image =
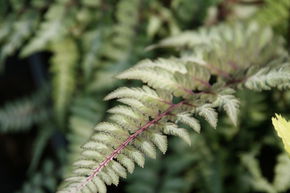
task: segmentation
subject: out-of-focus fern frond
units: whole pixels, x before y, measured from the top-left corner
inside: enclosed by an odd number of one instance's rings
[[[157,1],[153,1],[150,5],[152,10],[152,12],[149,17],[149,22],[147,28],[147,33],[150,38],[152,38],[157,35],[163,34],[172,35],[178,34],[180,32],[180,28],[178,25],[177,18],[175,17],[175,13],[166,6],[162,5],[163,4]],[[191,5],[190,7],[191,7],[195,5]]]
[[[25,40],[31,36],[31,35],[34,31],[39,18],[39,12],[29,11],[25,13],[22,16],[16,20],[18,21],[10,21],[14,19],[9,18],[5,23],[0,24],[1,28],[0,33],[0,50],[1,48],[0,57],[0,68],[7,56],[9,56],[17,51],[22,45]]]
[[[76,73],[78,58],[78,50],[75,42],[72,38],[68,38],[61,41],[52,42],[50,49],[54,54],[51,60],[52,64],[51,70],[54,75],[53,82],[53,90],[54,108],[56,115],[56,117],[60,124],[64,123],[67,111],[68,105],[70,104],[76,85]]]
[[[115,81],[114,81],[113,77],[131,63],[132,58],[132,54],[137,52],[133,48],[134,42],[136,39],[137,30],[136,26],[140,20],[139,16],[140,6],[140,0],[125,0],[123,1],[119,1],[116,7],[115,17],[117,21],[113,28],[112,32],[106,34],[103,38],[105,39],[103,46],[100,50],[99,56],[104,59],[96,61],[102,66],[101,70],[97,71],[94,75],[93,80],[89,84],[89,90],[93,91],[110,88],[109,85],[113,85]]]
[[[276,29],[281,33],[285,33],[287,32],[287,28],[289,24],[290,12],[290,1],[288,0],[265,0],[265,4],[256,14],[253,19],[263,25],[270,26],[274,27]]]
[[[28,170],[28,173],[34,172],[38,165],[45,148],[49,140],[53,133],[54,129],[52,124],[47,121],[44,121],[39,125],[40,129],[39,128],[38,133],[34,142],[33,147],[32,154],[32,158],[31,163]]]
[[[65,172],[69,173],[71,169],[70,166],[72,162],[76,161],[76,160],[81,152],[81,147],[87,140],[91,135],[93,131],[93,128],[96,122],[98,122],[102,119],[103,115],[104,107],[102,103],[98,103],[95,97],[89,96],[82,96],[84,97],[79,97],[75,99],[71,107],[71,115],[69,120],[70,126],[70,132],[68,135],[68,139],[70,144],[68,148],[68,162]],[[64,175],[69,175],[68,173]]]
[[[192,20],[196,22],[203,22],[207,15],[207,12],[209,8],[215,6],[222,1],[220,0],[205,0],[207,1],[196,0],[193,4],[192,0],[174,0],[171,2],[172,12],[173,12],[175,17],[177,18],[182,22],[186,24],[189,22],[192,22]]]
[[[55,3],[51,6],[50,7],[45,16],[45,21],[41,23],[40,28],[37,32],[36,37],[31,39],[31,41],[22,49],[21,54],[22,56],[26,56],[31,54],[37,51],[44,50],[50,41],[59,39],[59,37],[63,36],[67,31],[68,25],[71,25],[70,17],[66,17],[66,15],[68,11],[65,5],[67,1],[67,0],[63,1],[58,1],[61,3]]]
[[[0,132],[17,132],[26,130],[31,128],[35,124],[43,121],[47,119],[50,113],[50,109],[46,105],[48,99],[48,95],[49,91],[48,87],[44,87],[46,88],[41,89],[29,97],[24,97],[24,98],[7,103],[1,108],[0,113]]]
[[[89,83],[92,77],[92,75],[96,68],[98,61],[99,52],[101,48],[102,42],[102,33],[98,30],[93,30],[92,32],[86,33],[83,39],[83,47],[86,52],[84,56],[83,57],[82,64],[81,64],[84,76],[86,83]]]

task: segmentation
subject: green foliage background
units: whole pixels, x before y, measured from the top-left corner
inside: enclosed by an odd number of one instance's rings
[[[81,152],[80,146],[89,138],[96,123],[106,118],[106,111],[115,102],[103,102],[104,95],[118,86],[140,84],[133,81],[115,81],[114,76],[133,65],[138,61],[145,58],[155,58],[159,56],[170,56],[175,54],[174,50],[166,49],[145,50],[150,46],[170,36],[178,34],[186,30],[196,30],[201,27],[210,27],[224,22],[255,21],[262,25],[271,27],[277,35],[283,36],[286,40],[286,48],[290,48],[289,39],[290,35],[289,24],[290,0],[245,1],[233,0],[88,0],[7,0],[0,3],[0,66],[4,75],[8,57],[28,58],[38,53],[49,52],[49,78],[41,80],[35,92],[23,98],[7,102],[0,108],[0,132],[5,134],[33,130],[37,133],[33,141],[31,163],[27,171],[26,180],[18,192],[55,192],[64,177],[70,174],[72,162],[78,159]],[[139,168],[116,188],[110,188],[109,192],[144,193],[211,193],[290,192],[290,161],[285,154],[272,128],[270,117],[277,112],[289,117],[290,101],[290,92],[274,90],[260,93],[249,91],[239,91],[241,106],[237,126],[233,126],[224,114],[219,117],[218,129],[214,130],[209,126],[204,126],[200,134],[191,134],[192,147],[188,147],[182,140],[171,138],[168,152],[166,156],[160,154],[156,160],[147,159],[145,168]],[[66,140],[66,145],[54,144],[55,134]],[[53,150],[47,153],[48,148]]]

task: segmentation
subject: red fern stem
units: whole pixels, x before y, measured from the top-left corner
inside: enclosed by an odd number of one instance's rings
[[[182,101],[176,104],[171,104],[164,112],[159,114],[156,118],[148,122],[134,133],[131,135],[120,145],[108,156],[105,159],[105,160],[100,163],[98,167],[94,170],[92,174],[86,178],[84,182],[83,182],[78,186],[74,192],[75,193],[76,193],[80,190],[96,176],[104,167],[110,163],[110,161],[117,157],[121,152],[124,148],[126,148],[129,143],[130,143],[142,133],[150,127],[155,124],[159,121],[164,117],[170,114],[170,112],[174,110],[176,108],[186,103],[184,102],[186,101]]]

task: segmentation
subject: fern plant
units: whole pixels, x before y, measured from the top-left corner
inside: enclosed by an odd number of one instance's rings
[[[275,87],[282,88],[289,88],[289,60],[286,53],[281,50],[281,41],[277,41],[269,29],[260,29],[257,25],[252,23],[247,26],[240,24],[225,26],[203,31],[205,33],[212,33],[211,47],[206,39],[202,39],[204,33],[192,33],[194,40],[200,39],[199,47],[205,46],[202,52],[195,52],[195,44],[189,45],[190,49],[186,51],[184,55],[178,58],[160,59],[155,61],[147,60],[142,61],[132,68],[120,74],[117,78],[140,80],[145,84],[141,87],[129,88],[124,86],[107,95],[106,100],[117,99],[122,104],[109,109],[110,116],[107,122],[101,122],[95,128],[95,133],[91,136],[90,140],[83,145],[82,157],[75,164],[74,175],[67,178],[67,182],[59,192],[106,192],[106,185],[113,184],[117,185],[120,177],[126,178],[127,172],[132,173],[136,164],[142,167],[144,166],[145,155],[155,159],[156,155],[155,145],[163,154],[167,149],[167,135],[173,135],[181,138],[190,145],[190,138],[187,130],[179,126],[184,123],[199,133],[201,127],[197,117],[204,118],[214,129],[217,124],[218,109],[225,110],[232,122],[236,125],[239,105],[239,100],[233,95],[237,89],[246,88],[254,90],[261,90]],[[179,41],[178,46],[183,47],[188,46],[188,41]],[[262,82],[257,78],[262,72],[267,78]],[[185,38],[177,37],[183,39],[192,39],[187,33]],[[274,71],[281,72],[270,75]],[[258,39],[255,34],[260,34]],[[244,50],[241,54],[239,50]]]
[[[273,181],[264,178],[263,165],[258,163],[259,153],[253,154],[250,148],[258,151],[270,141],[270,137],[257,143],[253,139],[260,124],[266,124],[264,113],[270,111],[267,105],[258,107],[268,108],[257,112],[257,102],[245,103],[249,96],[255,98],[261,95],[239,95],[247,90],[262,91],[274,88],[285,89],[289,88],[289,57],[285,51],[283,39],[275,36],[267,26],[274,28],[274,32],[286,36],[289,4],[286,0],[266,0],[263,5],[261,1],[181,0],[160,1],[156,0],[57,0],[53,1],[41,0],[9,0],[0,3],[0,64],[10,60],[9,56],[19,55],[33,60],[33,54],[43,51],[51,52],[51,58],[45,56],[50,65],[51,72],[52,92],[46,92],[40,103],[37,96],[25,99],[14,105],[6,105],[4,110],[0,110],[0,131],[4,132],[26,130],[37,124],[37,135],[33,141],[31,164],[28,170],[28,180],[23,191],[54,192],[62,175],[68,176],[68,180],[60,183],[59,192],[105,192],[109,184],[118,184],[120,177],[125,177],[134,170],[136,164],[143,167],[146,157],[157,158],[161,166],[154,168],[138,169],[132,187],[140,181],[141,173],[151,170],[155,174],[162,170],[162,184],[159,189],[148,183],[142,186],[155,191],[176,192],[224,193],[239,190],[239,193],[249,192],[249,189],[267,192],[282,192],[287,190],[288,176],[281,171],[289,167],[284,155],[277,160],[277,170]],[[55,163],[59,173],[55,176],[37,168],[51,153],[47,148],[56,152],[60,148],[59,140],[63,143],[67,142],[67,152],[61,152],[66,158],[66,163]],[[273,102],[282,108],[274,111],[285,113],[287,92],[262,92],[263,97],[276,97]],[[193,147],[185,149],[182,141],[171,144],[171,148],[167,151],[168,135],[177,135]],[[242,144],[225,149],[220,141],[239,138]],[[122,81],[112,79],[114,75],[130,67],[142,58],[152,58],[143,61],[118,76]],[[244,25],[238,22],[242,19],[256,21],[264,27],[259,26],[254,23]],[[240,145],[243,152],[241,158],[232,155]],[[100,99],[117,86],[123,86],[107,96],[107,102]],[[156,148],[169,154],[167,158],[160,158]],[[104,114],[106,108],[114,106],[116,102],[108,99],[117,99],[118,105],[110,109],[108,116]],[[50,113],[51,108],[44,104],[50,96],[54,113]],[[144,52],[145,47],[170,35],[171,36],[148,48],[148,52]],[[234,179],[229,188],[224,182],[225,177]],[[172,167],[177,166],[182,172],[171,173]],[[171,55],[167,58],[151,59],[161,55]],[[219,127],[218,131],[210,131],[208,127]],[[134,188],[127,191],[139,192],[143,190]],[[188,132],[190,128],[203,135]],[[182,30],[195,29],[201,26],[198,30],[181,32]],[[232,163],[231,171],[224,168]],[[238,13],[237,7],[247,11]],[[240,164],[226,160],[226,156]],[[184,162],[188,163],[185,169],[181,167]],[[97,125],[93,130],[94,123],[104,121]],[[217,25],[221,21],[232,22]],[[237,117],[241,105],[241,116]],[[53,183],[47,187],[46,181]],[[118,187],[118,192],[122,192],[122,187]],[[246,108],[252,104],[255,108]],[[255,125],[249,129],[246,125]],[[261,188],[260,182],[266,186]],[[48,117],[47,112],[53,115]],[[180,147],[184,152],[178,151]]]

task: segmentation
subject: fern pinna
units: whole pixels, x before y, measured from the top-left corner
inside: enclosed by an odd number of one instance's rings
[[[217,124],[218,110],[223,108],[234,124],[238,124],[237,118],[239,106],[239,101],[234,94],[237,89],[265,90],[273,87],[290,88],[290,67],[288,55],[282,48],[283,43],[280,39],[273,36],[271,30],[262,28],[253,23],[246,25],[240,24],[219,26],[211,29],[203,29],[198,32],[188,32],[163,41],[154,47],[175,47],[183,50],[180,57],[165,59],[161,58],[154,61],[146,60],[140,62],[132,68],[120,74],[117,78],[124,79],[141,80],[145,85],[133,88],[122,87],[109,94],[104,100],[117,99],[121,104],[112,108],[108,112],[112,114],[106,122],[102,122],[97,125],[89,141],[83,145],[82,157],[74,165],[74,175],[68,178],[58,193],[95,192],[106,193],[106,185],[118,184],[120,177],[126,178],[127,172],[132,173],[136,164],[143,167],[145,155],[155,159],[156,154],[155,147],[165,154],[167,147],[167,135],[173,135],[182,138],[186,143],[190,144],[189,132],[182,126],[187,125],[195,131],[200,132],[200,120],[205,119],[214,129]]]

